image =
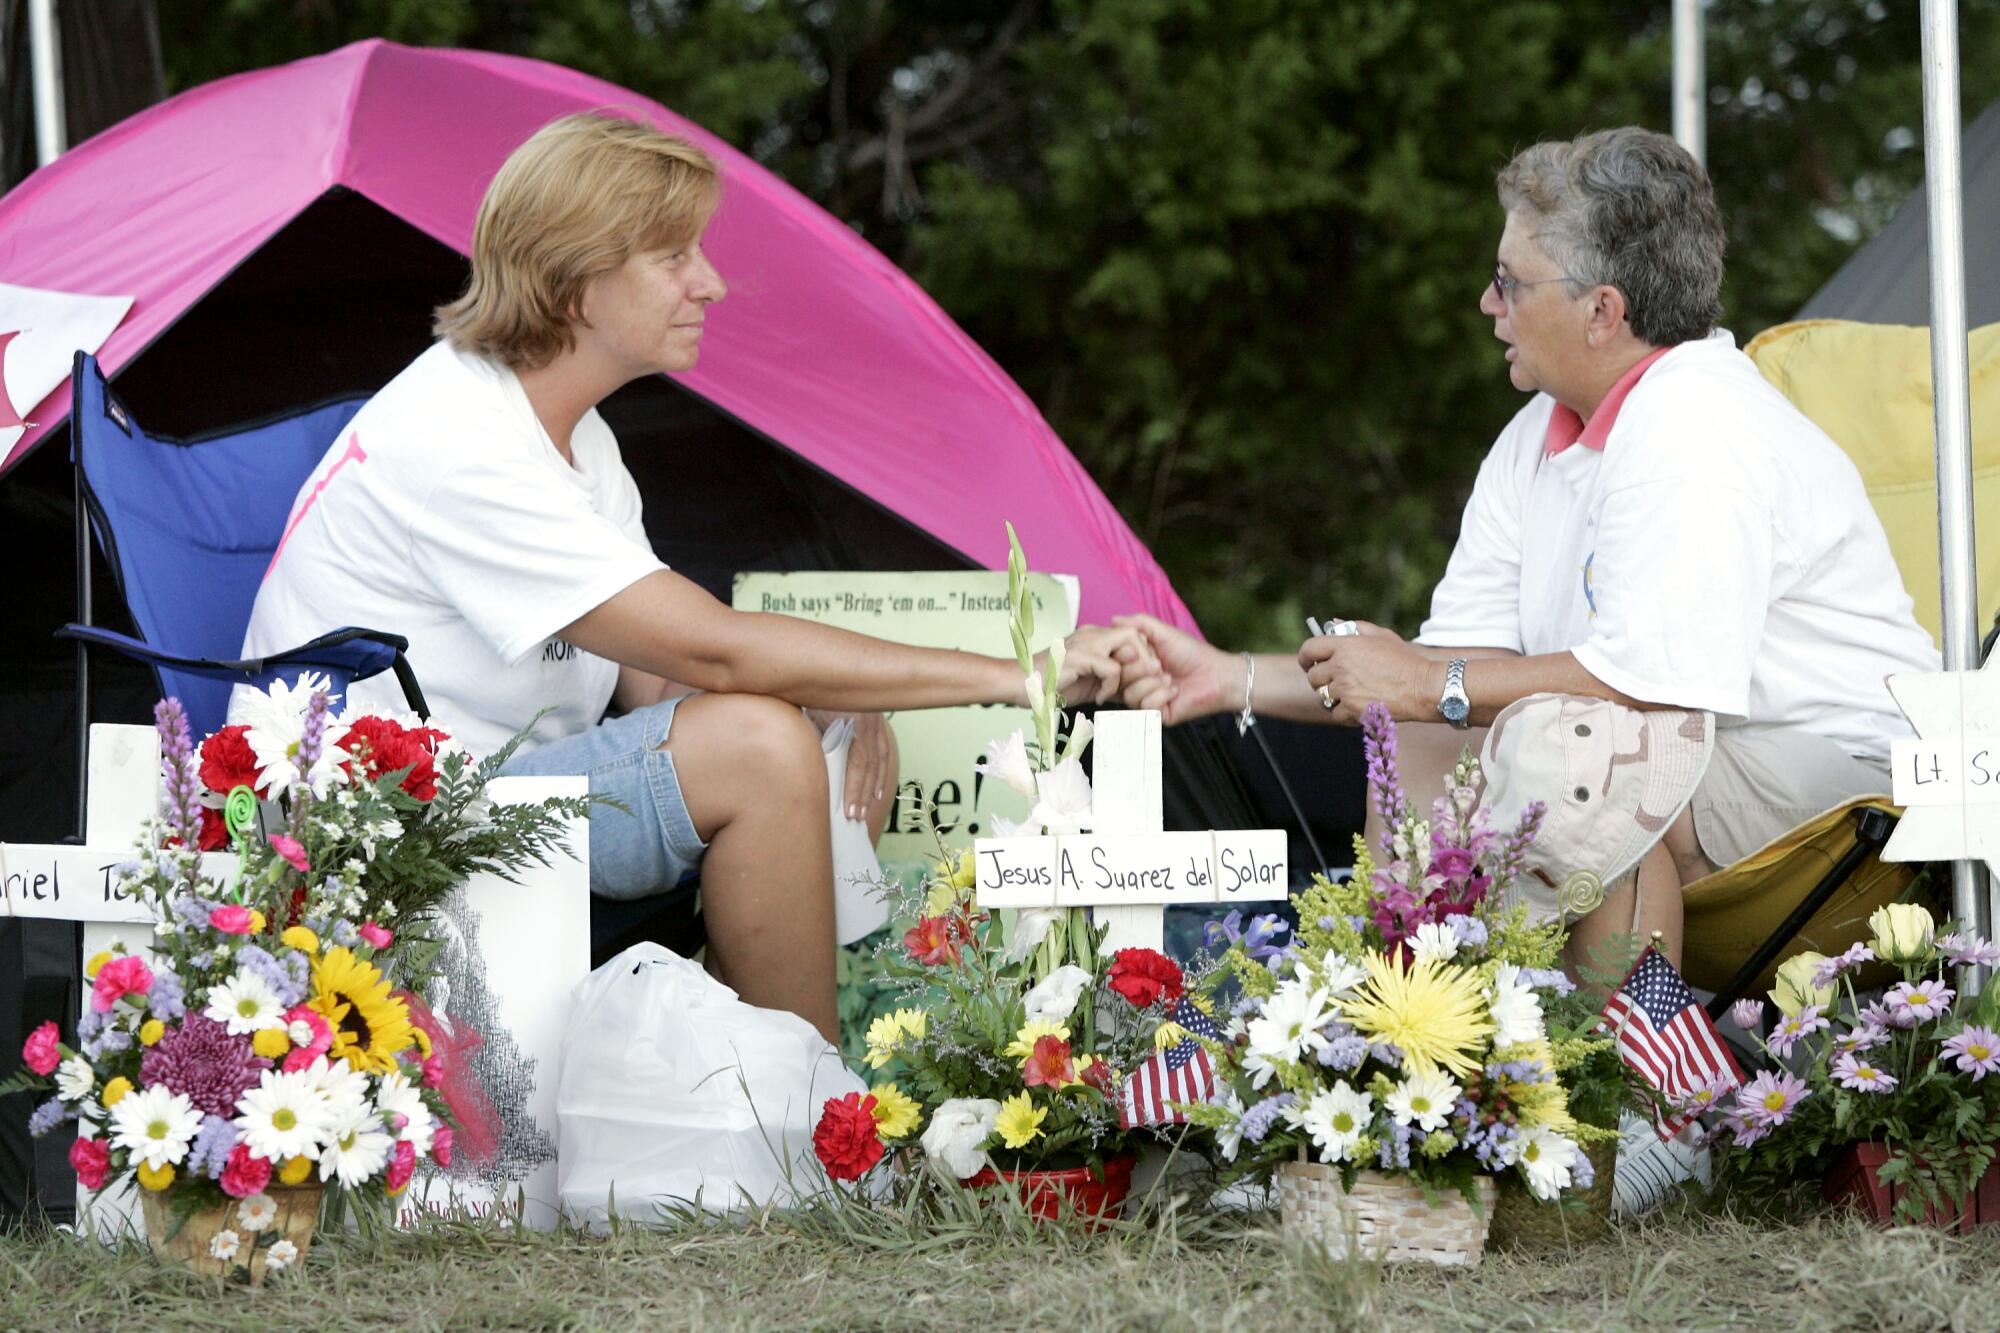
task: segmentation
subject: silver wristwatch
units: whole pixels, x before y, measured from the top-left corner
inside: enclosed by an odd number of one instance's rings
[[[1469,727],[1470,702],[1464,688],[1464,674],[1468,659],[1458,658],[1450,661],[1447,667],[1444,687],[1438,706],[1439,714],[1456,729],[1465,729]]]

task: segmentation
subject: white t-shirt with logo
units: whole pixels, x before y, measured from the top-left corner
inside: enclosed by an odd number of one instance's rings
[[[1911,733],[1883,683],[1889,673],[1939,671],[1940,656],[1920,626],[1858,472],[1840,448],[1763,377],[1726,331],[1670,349],[1630,390],[1601,453],[1581,446],[1543,457],[1553,398],[1538,393],[1501,434],[1479,470],[1459,538],[1418,641],[1440,647],[1498,647],[1535,655],[1570,651],[1592,675],[1636,700],[1713,711],[1720,725],[1778,724],[1824,736],[1854,755],[1886,764],[1890,739]]]
[[[578,733],[599,721],[616,685],[618,666],[557,638],[558,631],[662,565],[645,536],[639,495],[611,431],[594,409],[571,432],[572,467],[554,447],[511,369],[440,342],[421,355],[364,406],[318,464],[293,503],[286,536],[259,590],[244,642],[245,657],[280,651],[350,624],[398,633],[410,640],[408,656],[436,721],[477,756],[495,750],[543,709],[552,707],[525,748]],[[407,709],[392,672],[352,684],[344,706],[398,713]]]

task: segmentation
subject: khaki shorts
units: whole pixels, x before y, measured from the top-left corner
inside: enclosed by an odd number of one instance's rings
[[[1714,752],[1690,805],[1702,853],[1718,868],[1732,864],[1807,821],[1855,797],[1891,792],[1889,766],[1854,757],[1830,740],[1798,729],[1762,724],[1716,727]]]

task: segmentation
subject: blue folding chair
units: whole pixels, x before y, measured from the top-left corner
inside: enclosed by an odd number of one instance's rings
[[[78,495],[79,618],[57,634],[79,641],[79,756],[87,740],[88,678],[84,645],[109,646],[152,667],[162,693],[181,699],[197,738],[224,726],[231,689],[240,682],[262,687],[312,670],[331,676],[335,690],[391,669],[412,710],[429,716],[401,636],[372,629],[340,628],[290,650],[246,661],[239,656],[257,590],[283,535],[296,491],[367,396],[338,399],[211,435],[182,439],[147,434],[112,393],[93,356],[77,353],[72,380],[71,445]],[[90,623],[88,545],[83,529],[85,511],[141,636],[136,639]]]

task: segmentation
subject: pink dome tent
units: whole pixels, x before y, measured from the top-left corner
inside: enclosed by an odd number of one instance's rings
[[[1142,610],[1191,628],[1191,616],[1151,556],[1017,386],[907,276],[848,229],[749,158],[654,102],[569,69],[515,57],[367,41],[318,57],[201,86],[135,116],[86,142],[0,199],[0,282],[137,299],[98,356],[140,418],[180,433],[232,424],[251,404],[268,411],[329,392],[374,388],[419,349],[429,305],[460,282],[478,200],[504,155],[550,118],[583,109],[611,109],[695,140],[721,161],[728,186],[707,246],[733,291],[711,316],[701,366],[676,380],[706,411],[659,385],[623,418],[607,410],[632,456],[650,421],[661,453],[700,451],[727,420],[796,459],[781,490],[852,492],[819,517],[835,536],[883,510],[926,539],[863,548],[880,567],[937,563],[1005,564],[1004,518],[1014,521],[1037,567],[1080,575],[1085,620]],[[15,466],[68,410],[67,382],[25,415],[37,424],[0,463],[0,475]],[[337,250],[343,270],[308,290],[300,276]],[[723,530],[733,521],[696,500],[676,510]],[[699,488],[677,457],[662,485]]]

